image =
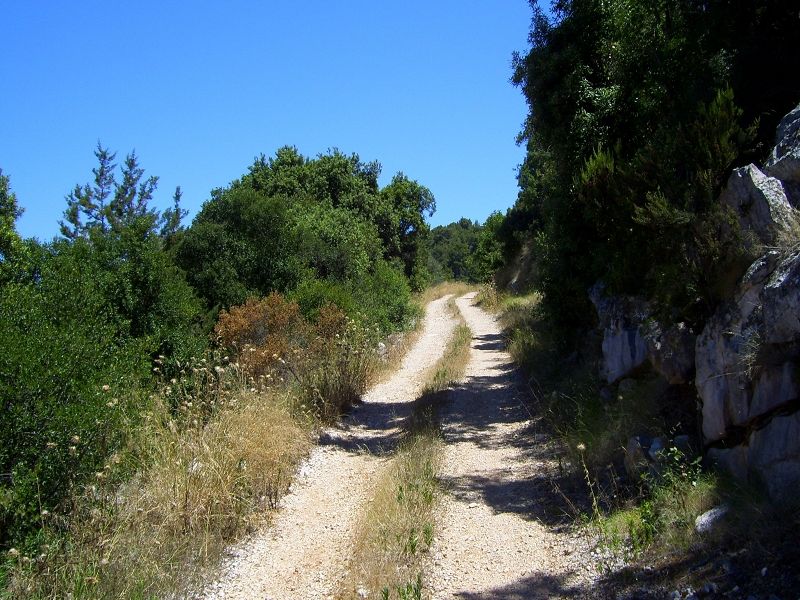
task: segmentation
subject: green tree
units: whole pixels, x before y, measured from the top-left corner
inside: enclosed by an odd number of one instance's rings
[[[12,264],[15,259],[19,259],[24,253],[24,247],[21,239],[16,230],[16,221],[23,211],[18,205],[15,194],[10,190],[9,179],[0,168],[0,285],[12,276]]]
[[[384,244],[387,250],[387,257],[399,259],[403,265],[405,273],[415,290],[421,290],[427,283],[426,265],[427,261],[427,238],[430,229],[424,218],[426,213],[431,217],[435,211],[435,198],[428,188],[409,178],[401,172],[394,176],[390,184],[381,190],[381,195],[385,198],[392,210],[391,223],[382,229]]]
[[[504,221],[503,214],[495,210],[487,219],[481,229],[475,250],[467,260],[471,273],[476,281],[483,282],[492,281],[496,271],[503,265],[504,259],[503,248],[499,233]]]

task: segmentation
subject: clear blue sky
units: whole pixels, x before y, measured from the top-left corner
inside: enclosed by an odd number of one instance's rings
[[[17,224],[21,235],[46,240],[57,234],[66,194],[77,184],[91,181],[96,141],[117,152],[118,163],[134,148],[147,174],[160,176],[155,205],[166,208],[177,184],[183,188],[184,205],[193,217],[211,190],[241,176],[258,154],[272,155],[281,145],[294,145],[308,157],[334,147],[383,164],[382,186],[399,170],[433,190],[439,208],[430,223],[445,224],[464,216],[482,221],[494,210],[505,210],[516,200],[516,169],[524,154],[514,141],[527,111],[521,92],[509,83],[512,51],[525,50],[531,11],[526,0],[408,0],[402,3],[354,0],[176,2],[169,0],[129,2],[2,1],[3,34],[0,38],[0,165],[25,212]]]

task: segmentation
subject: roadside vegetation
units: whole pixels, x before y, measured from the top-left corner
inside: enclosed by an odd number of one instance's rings
[[[365,513],[356,526],[350,574],[341,585],[337,597],[342,598],[370,597],[386,599],[414,600],[423,598],[424,572],[428,551],[436,534],[436,503],[441,492],[438,476],[443,447],[437,420],[438,405],[447,389],[463,377],[469,358],[472,333],[461,317],[451,296],[450,309],[461,320],[447,344],[444,355],[430,371],[423,393],[416,401],[412,414],[405,426],[406,435],[395,451],[375,485]],[[438,287],[438,292],[451,293],[456,286]]]
[[[4,441],[0,454],[0,597],[155,597],[190,584],[203,567],[214,563],[222,548],[269,513],[286,490],[298,462],[308,452],[315,428],[347,411],[401,345],[391,342],[413,327],[421,313],[412,294],[427,285],[425,216],[436,207],[431,191],[400,173],[382,190],[376,182],[381,165],[334,151],[310,160],[289,147],[255,161],[243,177],[214,191],[190,227],[183,227],[180,188],[167,211],[152,207],[158,178],[146,176],[133,153],[118,167],[113,153],[98,144],[92,182],[77,186],[68,197],[60,237],[47,243],[19,238],[13,225],[20,212],[8,178],[0,174],[0,380]]]
[[[740,549],[730,564],[797,556],[774,526],[775,510],[757,491],[707,469],[697,458],[702,453],[694,382],[672,386],[645,368],[610,386],[597,378],[602,339],[587,291],[600,281],[609,295],[645,298],[664,326],[681,323],[698,333],[754,258],[732,215],[715,202],[732,168],[767,159],[778,120],[798,104],[800,89],[796,80],[786,77],[780,64],[800,64],[797,48],[791,41],[798,18],[790,2],[758,2],[739,9],[724,3],[568,1],[551,3],[551,11],[534,2],[528,49],[515,56],[513,78],[531,109],[518,138],[527,151],[517,176],[521,193],[494,229],[500,260],[493,283],[478,296],[482,307],[500,312],[511,354],[527,373],[532,400],[561,440],[559,487],[566,509],[600,541],[598,567],[629,582],[643,578],[642,564],[661,577],[691,580],[689,565],[726,547]],[[667,440],[658,460],[649,459],[639,475],[631,476],[623,463],[636,457],[632,437]],[[731,507],[713,535],[695,531],[695,518],[713,506]],[[799,530],[796,517],[780,517],[788,532]],[[688,434],[680,448],[672,442],[677,434]],[[746,536],[748,519],[759,534]],[[771,534],[779,551],[768,550]],[[743,568],[759,574],[761,567],[750,565]],[[793,248],[792,238],[778,243]]]

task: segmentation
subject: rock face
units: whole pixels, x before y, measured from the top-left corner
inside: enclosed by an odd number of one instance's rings
[[[689,383],[694,371],[695,335],[682,323],[665,328],[652,317],[652,312],[646,301],[636,297],[606,296],[602,284],[597,284],[590,291],[590,298],[598,314],[599,326],[603,333],[601,375],[608,383],[613,383],[628,375],[648,361],[670,384]]]
[[[769,176],[780,180],[784,187],[789,202],[797,209],[800,205],[800,105],[783,118],[777,129],[776,144],[765,166],[764,172]]]
[[[649,308],[646,303],[636,298],[624,297],[605,297],[603,284],[597,284],[590,291],[590,298],[597,312],[603,334],[602,347],[603,359],[600,375],[609,383],[613,383],[643,364],[647,358],[647,346],[640,330],[642,324],[649,315]]]
[[[793,253],[779,262],[773,271],[768,267],[778,261],[777,253],[773,251],[757,260],[747,272],[734,299],[722,307],[709,321],[696,342],[696,385],[703,404],[703,435],[707,442],[722,440],[734,427],[743,427],[800,395],[800,379],[796,361],[800,342],[800,252]]]
[[[794,500],[800,485],[800,335],[800,247],[784,243],[782,251],[770,250],[756,260],[742,278],[732,298],[722,305],[706,324],[696,343],[696,385],[702,404],[702,430],[709,457],[736,476],[763,483],[771,497],[779,501]],[[743,230],[752,232],[762,244],[769,246],[797,231],[798,216],[794,206],[800,198],[795,195],[800,178],[800,110],[799,106],[784,118],[778,130],[777,143],[763,173],[752,164],[734,171],[720,200],[735,210]]]
[[[695,366],[695,343],[696,337],[684,323],[678,323],[665,329],[656,320],[650,320],[644,324],[643,335],[647,348],[648,357],[654,369],[658,372],[671,384],[680,384],[689,382],[694,374]]]
[[[722,303],[698,336],[682,324],[664,325],[656,320],[648,303],[643,298],[607,296],[601,283],[589,290],[603,336],[601,375],[610,385],[621,381],[647,362],[671,384],[689,383],[693,377],[702,406],[702,431],[708,457],[738,477],[761,482],[774,499],[798,501],[800,487],[800,212],[800,105],[783,119],[776,134],[776,145],[762,170],[752,164],[733,171],[718,201],[732,209],[739,222],[745,243],[754,251],[764,252],[745,272],[731,297]],[[655,459],[648,456],[652,444],[633,437],[626,448],[626,468],[633,474]]]
[[[720,197],[720,202],[732,208],[736,214],[743,231],[752,231],[762,244],[773,245],[781,232],[788,231],[791,227],[793,210],[788,200],[780,180],[765,175],[753,164],[733,170]]]

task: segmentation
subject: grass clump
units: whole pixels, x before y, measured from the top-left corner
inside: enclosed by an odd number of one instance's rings
[[[590,487],[593,500],[592,524],[600,545],[605,551],[600,554],[599,568],[604,571],[610,571],[620,558],[625,563],[642,558],[657,547],[660,555],[686,551],[700,540],[694,528],[696,517],[721,502],[718,475],[701,470],[699,458],[691,460],[674,447],[664,453],[660,472],[647,476],[645,492],[621,504],[608,498],[598,498],[597,494],[602,494],[598,485],[587,476],[587,483]],[[601,502],[606,507],[612,507],[604,510],[599,507]]]

